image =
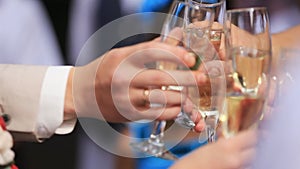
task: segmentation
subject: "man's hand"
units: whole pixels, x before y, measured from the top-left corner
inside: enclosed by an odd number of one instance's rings
[[[174,119],[180,111],[183,97],[181,92],[175,91],[161,90],[161,86],[183,86],[198,85],[207,81],[206,77],[203,73],[184,70],[163,70],[151,69],[144,67],[150,65],[157,61],[165,61],[172,62],[190,67],[195,64],[195,56],[180,47],[169,45],[155,41],[151,41],[123,48],[113,49],[89,64],[81,67],[75,67],[71,72],[68,84],[65,105],[65,115],[70,114],[75,110],[78,116],[85,117],[90,117],[102,119],[112,122],[120,122],[144,119],[156,119],[161,120]],[[150,104],[159,106],[150,108]]]

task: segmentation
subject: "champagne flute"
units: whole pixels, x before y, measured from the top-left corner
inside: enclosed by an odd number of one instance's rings
[[[165,34],[164,40],[172,44],[179,45],[184,47],[196,56],[196,65],[189,69],[196,70],[203,66],[204,69],[208,69],[207,64],[212,61],[220,60],[219,53],[221,39],[224,39],[223,32],[223,25],[226,7],[224,0],[217,0],[212,3],[204,1],[199,2],[194,0],[190,0],[184,3],[189,3],[190,10],[184,10],[180,11],[175,9],[172,13],[180,18],[185,18],[182,22],[178,18],[172,17],[167,19],[163,28],[163,34]],[[203,142],[207,141],[211,142],[215,140],[215,134],[219,113],[221,109],[219,95],[212,96],[213,91],[215,92],[221,89],[219,84],[222,83],[222,78],[218,75],[220,77],[214,77],[214,75],[210,73],[207,74],[210,82],[207,85],[199,87],[198,86],[192,87],[188,87],[188,91],[187,95],[191,98],[198,112],[200,112],[202,116],[205,120],[207,125],[205,131],[200,133],[199,141]],[[188,69],[185,67],[178,67],[177,65],[167,62],[158,62],[158,69]],[[180,123],[184,126],[184,122],[188,121],[186,113],[182,112],[185,118],[177,118],[175,122]]]
[[[208,42],[206,37],[208,37],[209,28],[211,24],[210,17],[207,17],[205,21],[204,17],[207,12],[199,8],[197,3],[193,1],[189,0],[177,0],[173,2],[170,12],[164,23],[162,31],[162,42],[167,43],[172,45],[181,46],[185,48],[192,53],[193,53],[196,58],[197,62],[195,66],[191,69],[197,69],[202,59],[196,56],[199,51],[203,51],[206,46],[204,45]],[[190,129],[196,125],[192,120],[187,112],[183,109],[174,121],[183,127]],[[180,65],[173,63],[165,61],[156,62],[156,68],[162,70],[189,70],[189,68],[184,65]],[[173,90],[186,93],[186,89],[182,86],[171,86],[165,87],[162,88],[168,88],[169,90]],[[184,105],[184,101],[183,99],[182,108]],[[211,14],[207,16],[212,16]]]
[[[163,28],[163,34],[165,35],[163,41],[176,45],[179,45],[184,47],[196,56],[196,65],[189,69],[196,70],[203,66],[204,69],[208,69],[208,63],[212,61],[220,60],[219,52],[222,36],[224,40],[223,31],[223,24],[225,17],[225,12],[226,8],[224,0],[217,0],[215,3],[192,1],[185,2],[185,4],[189,4],[189,8],[172,8],[174,9],[178,9],[171,12],[173,15],[167,19]],[[222,90],[222,86],[219,84],[225,84],[225,79],[222,79],[221,73],[216,76],[210,73],[206,74],[210,80],[208,84],[200,87],[196,86],[192,87],[188,87],[188,93],[186,93],[191,99],[195,106],[198,112],[200,112],[206,123],[206,127],[204,132],[201,132],[199,139],[200,143],[205,141],[212,142],[215,140],[215,136],[219,113],[222,109],[222,103],[220,93],[215,91]],[[181,67],[168,62],[158,62],[158,69],[188,69],[185,67]],[[180,116],[175,121],[183,125],[187,125],[183,122],[191,121],[183,110],[182,115],[186,116]],[[221,65],[216,63],[215,67]],[[182,20],[177,18],[185,18]]]
[[[203,62],[212,60],[216,58],[217,53],[213,45],[210,40],[210,30],[214,15],[214,11],[206,8],[202,8],[200,3],[193,1],[185,1],[175,0],[167,17],[162,30],[162,42],[170,44],[184,47],[189,51],[195,55],[197,64],[193,68],[189,68],[184,65],[180,65],[165,61],[156,62],[156,68],[162,70],[183,70],[198,69],[199,65]],[[163,138],[166,121],[156,121],[152,132],[149,139],[139,143],[131,143],[132,146],[148,154],[162,158],[174,160],[178,158],[165,148],[165,144]],[[184,86],[163,86],[161,90],[171,90],[181,92],[186,95],[188,95],[196,106],[197,111],[199,111],[199,96],[198,87],[195,82],[195,87],[188,87],[188,91]],[[191,128],[195,125],[183,108],[186,100],[182,100],[182,112],[174,121],[187,128]],[[194,93],[191,88],[197,89]]]
[[[257,126],[258,123],[263,116],[263,110],[266,98],[268,94],[268,88],[270,81],[271,46],[269,27],[269,22],[267,9],[263,7],[256,7],[254,8],[248,8],[228,10],[227,13],[225,28],[226,42],[226,60],[232,67],[233,72],[229,76],[227,83],[226,109],[225,113],[221,115],[220,120],[222,123],[224,136],[227,137],[234,135],[240,131]]]
[[[211,15],[211,23],[209,31],[209,41],[206,50],[201,52],[202,58],[202,65],[207,73],[209,81],[208,85],[204,86],[201,86],[198,90],[200,98],[196,103],[200,112],[202,116],[205,120],[206,126],[204,132],[201,132],[199,138],[199,142],[214,142],[216,139],[216,129],[218,125],[219,114],[223,109],[224,94],[226,89],[224,87],[226,82],[224,77],[223,66],[220,62],[221,58],[219,54],[222,48],[221,44],[224,44],[224,35],[223,26],[225,18],[226,5],[225,0],[220,0],[208,1],[202,0],[198,3],[198,7],[205,11],[209,11]],[[195,88],[189,88],[191,94],[192,93],[197,92]],[[209,70],[213,68],[218,70],[218,74]]]
[[[184,33],[185,28],[189,26],[191,19],[197,17],[191,16],[197,13],[199,13],[193,4],[187,1],[177,0],[173,2],[170,12],[164,23],[162,31],[162,42],[167,43],[173,45],[184,46],[185,43],[183,38],[185,38]],[[173,154],[167,150],[163,139],[164,135],[164,130],[166,125],[166,121],[155,121],[154,127],[151,134],[149,138],[142,142],[138,143],[132,143],[131,145],[135,148],[141,151],[154,156],[166,159],[176,160],[178,158]],[[189,115],[184,111],[184,99],[181,104],[182,106],[182,110],[178,117],[175,120],[175,122],[182,126],[190,129],[194,127],[195,123],[191,119]],[[165,61],[155,62],[157,69],[164,70],[180,70],[184,69],[189,70],[186,66],[173,63]],[[162,86],[161,90],[170,90],[184,93],[186,91],[183,86]],[[201,24],[205,29],[200,32],[196,31],[192,32],[198,36],[198,33],[201,37],[207,34],[209,25],[206,22]]]

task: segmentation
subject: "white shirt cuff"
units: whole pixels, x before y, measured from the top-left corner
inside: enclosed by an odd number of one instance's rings
[[[35,134],[38,140],[42,140],[51,137],[55,133],[61,134],[65,134],[69,133],[73,130],[75,125],[76,119],[64,122],[63,118],[64,116],[64,104],[65,94],[68,77],[71,67],[72,66],[50,66],[47,70],[44,79],[41,91],[38,119],[37,120],[37,124],[35,128]]]

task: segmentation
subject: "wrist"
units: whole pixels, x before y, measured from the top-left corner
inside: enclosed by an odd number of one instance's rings
[[[74,105],[73,96],[73,78],[74,72],[74,68],[75,67],[71,68],[69,74],[67,82],[65,94],[64,111],[64,120],[68,120],[72,119],[76,117],[76,114]]]

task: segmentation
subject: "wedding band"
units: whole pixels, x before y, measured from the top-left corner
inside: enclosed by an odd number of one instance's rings
[[[144,89],[143,92],[143,105],[146,106],[147,105],[149,101],[148,102],[150,91],[148,89]]]

